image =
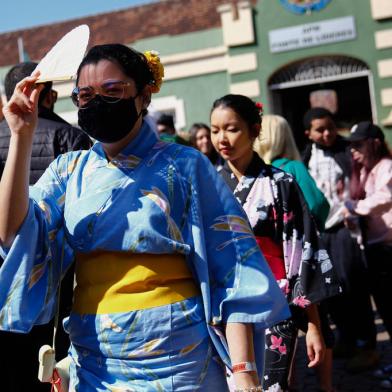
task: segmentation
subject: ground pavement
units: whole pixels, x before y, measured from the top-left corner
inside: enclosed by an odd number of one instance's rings
[[[333,373],[334,383],[337,392],[388,392],[392,390],[383,388],[380,384],[380,380],[372,376],[372,371],[358,374],[351,374],[346,372],[344,366],[346,360],[339,359],[334,361],[334,369]],[[296,386],[299,392],[314,392],[318,391],[317,386],[317,381],[315,371],[306,367],[306,352],[304,338],[302,335],[299,339],[298,350],[295,362],[296,364],[297,384]],[[392,364],[392,346],[389,341],[388,336],[382,325],[381,320],[376,321],[378,330],[377,341],[377,348],[380,355],[380,365]]]

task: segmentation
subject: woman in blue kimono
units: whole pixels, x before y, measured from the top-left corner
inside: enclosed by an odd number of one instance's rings
[[[9,152],[0,186],[0,239],[5,260],[0,270],[0,329],[25,333],[34,325],[48,322],[56,311],[56,294],[60,280],[72,262],[76,261],[76,283],[72,314],[63,324],[71,339],[70,391],[226,391],[225,366],[236,369],[235,380],[238,391],[260,391],[258,375],[262,377],[263,356],[253,350],[253,345],[263,344],[264,329],[288,317],[289,312],[284,299],[258,248],[244,213],[207,158],[192,148],[159,141],[143,118],[151,99],[151,93],[159,91],[163,70],[156,52],[142,54],[120,44],[98,45],[90,49],[79,68],[72,98],[78,109],[79,124],[96,142],[90,150],[68,153],[55,160],[35,186],[28,188],[28,182],[32,137],[37,120],[37,103],[41,86],[36,84],[37,75],[21,80],[4,112],[12,133]]]

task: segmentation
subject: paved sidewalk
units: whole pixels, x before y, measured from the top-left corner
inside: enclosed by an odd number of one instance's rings
[[[344,366],[346,361],[342,359],[334,360],[334,369],[333,373],[334,385],[337,392],[375,392],[392,391],[392,389],[385,389],[380,384],[380,380],[373,377],[371,371],[354,375],[346,372]],[[302,335],[299,339],[298,349],[296,359],[297,388],[301,392],[316,392],[318,387],[315,371],[306,367],[306,352],[304,338]],[[377,342],[377,349],[380,355],[380,366],[384,366],[392,363],[392,345],[390,344],[388,336],[381,324],[381,320],[377,319],[376,323],[378,328]]]

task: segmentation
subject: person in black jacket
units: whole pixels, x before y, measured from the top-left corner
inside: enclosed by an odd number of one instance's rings
[[[355,372],[364,371],[376,365],[379,359],[376,350],[376,332],[366,276],[366,261],[358,243],[357,238],[353,238],[344,221],[344,203],[349,196],[349,181],[351,173],[351,156],[347,140],[339,135],[332,113],[323,108],[312,108],[304,115],[304,123],[305,133],[311,143],[307,145],[303,153],[303,160],[314,180],[330,204],[330,211],[325,224],[325,231],[322,237],[328,252],[334,265],[343,288],[343,294],[328,300],[327,304],[328,310],[337,328],[339,334],[338,343],[334,351],[335,355],[351,357],[347,364],[347,370]]]
[[[81,130],[70,125],[53,111],[55,93],[52,89],[52,82],[47,82],[40,96],[39,105],[39,119],[34,138],[31,164],[30,175],[30,184],[34,184],[53,160],[59,155],[66,152],[90,148],[92,143],[89,137]],[[16,65],[10,69],[5,78],[4,86],[7,100],[11,97],[17,83],[25,77],[30,75],[38,64],[31,62],[25,62]],[[0,121],[0,160],[3,164],[7,158],[10,135],[10,132],[6,120]]]
[[[38,353],[41,346],[45,344],[52,345],[54,321],[48,324],[34,327],[30,333],[26,335],[0,331],[0,341],[1,353],[0,358],[1,390],[13,392],[31,391],[38,392],[50,392],[50,384],[43,384],[38,381]],[[39,104],[39,115],[38,124],[34,135],[30,174],[30,184],[34,184],[53,160],[60,154],[73,150],[88,149],[92,143],[89,137],[81,130],[70,125],[53,111],[56,95],[52,89],[52,82],[47,82],[40,95]],[[5,78],[5,91],[7,99],[10,99],[17,83],[24,78],[32,73],[37,64],[32,62],[23,62],[10,69]],[[71,307],[73,284],[73,269],[70,269],[64,278],[61,289],[60,312],[60,320],[69,315]],[[0,121],[0,175],[2,174],[9,147],[10,131],[7,123],[4,119]],[[60,325],[56,335],[56,359],[59,360],[66,356],[70,341]]]

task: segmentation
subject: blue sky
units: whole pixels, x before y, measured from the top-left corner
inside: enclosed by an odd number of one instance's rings
[[[0,33],[32,27],[39,25],[62,21],[104,12],[112,11],[146,3],[155,1],[157,0],[2,0],[0,8]]]

